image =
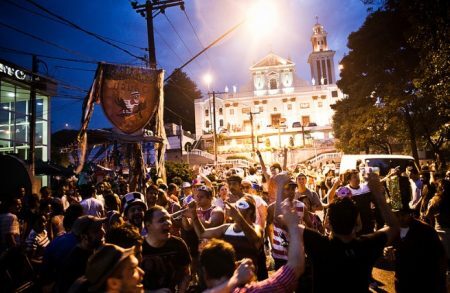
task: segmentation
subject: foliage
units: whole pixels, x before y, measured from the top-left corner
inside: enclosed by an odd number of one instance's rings
[[[252,160],[250,159],[246,156],[242,155],[230,155],[232,156],[228,156],[227,155],[226,160],[231,160],[240,159],[250,161]]]
[[[440,160],[445,164],[442,154],[445,138],[449,131],[447,126],[450,121],[448,93],[449,89],[450,64],[449,25],[447,19],[448,9],[446,1],[436,0],[423,1],[417,0],[389,0],[381,1],[365,0],[366,3],[374,5],[376,10],[369,15],[361,28],[349,36],[348,45],[350,52],[341,62],[343,68],[338,86],[348,96],[334,105],[335,113],[333,125],[336,136],[340,141],[338,147],[347,152],[372,151],[389,152],[393,144],[399,144],[403,141],[408,141],[410,151],[417,160],[417,145],[426,143],[434,151],[436,159]]]
[[[195,99],[201,98],[202,95],[196,84],[191,80],[185,72],[180,70],[175,72],[169,80],[165,83],[164,88],[165,105],[164,118],[165,123],[170,122],[179,124],[180,120],[182,120],[183,128],[192,132],[195,132],[195,116],[194,103]]]
[[[182,179],[180,180],[184,181],[191,182],[195,176],[192,170],[189,166],[188,164],[184,163],[168,161],[166,161],[165,164],[166,171],[168,183],[177,183],[177,177]]]

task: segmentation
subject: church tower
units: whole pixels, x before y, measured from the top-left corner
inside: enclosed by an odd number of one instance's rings
[[[313,33],[311,37],[311,41],[313,50],[308,59],[308,63],[310,64],[311,72],[311,80],[313,85],[321,85],[334,84],[336,83],[333,58],[336,51],[329,50],[327,40],[327,33],[324,29],[322,25],[318,23],[318,17],[316,17],[316,23],[313,28]]]

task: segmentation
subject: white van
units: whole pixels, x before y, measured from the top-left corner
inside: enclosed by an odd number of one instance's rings
[[[418,170],[418,168],[413,157],[412,156],[398,155],[376,154],[372,154],[368,155],[343,155],[341,159],[340,166],[340,174],[346,173],[344,172],[349,169],[353,169],[360,170],[362,162],[366,168],[371,168],[381,176],[386,176],[391,168],[399,167],[402,172],[408,167]]]

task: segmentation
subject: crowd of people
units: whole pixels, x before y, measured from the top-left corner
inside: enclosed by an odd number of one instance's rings
[[[277,163],[266,166],[258,151],[259,163],[245,171],[244,177],[228,170],[212,168],[189,181],[174,183],[169,177],[167,183],[160,179],[147,182],[144,192],[130,191],[126,179],[106,177],[101,181],[79,185],[76,180],[68,179],[56,191],[43,186],[38,194],[27,194],[22,187],[15,195],[3,195],[0,208],[0,291],[61,292],[337,292],[367,292],[378,284],[372,276],[372,269],[382,258],[395,264],[395,287],[397,292],[447,292],[447,271],[449,266],[450,234],[450,173],[437,175],[429,165],[420,170],[392,168],[385,176],[361,173],[359,166],[340,175],[333,161],[315,169],[310,166],[301,166],[291,170]]]

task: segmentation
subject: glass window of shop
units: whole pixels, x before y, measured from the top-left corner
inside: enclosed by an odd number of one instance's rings
[[[29,155],[29,136],[30,126],[29,124],[31,107],[30,100],[30,92],[29,88],[18,86],[1,80],[0,87],[0,153],[12,153],[16,154],[22,159],[27,160]],[[36,132],[35,136],[36,154],[36,159],[40,159],[46,161],[48,160],[48,108],[48,97],[37,93],[36,98]]]

